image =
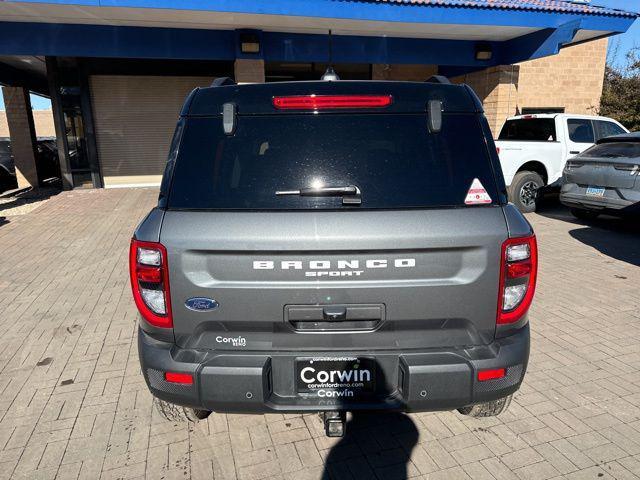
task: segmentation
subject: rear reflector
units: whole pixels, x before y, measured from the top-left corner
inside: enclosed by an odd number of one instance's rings
[[[485,381],[499,379],[505,377],[506,373],[506,369],[501,368],[499,369],[483,370],[478,372],[478,381]]]
[[[272,101],[275,108],[282,110],[310,110],[333,109],[358,108],[383,108],[391,105],[393,97],[390,95],[326,95],[322,96],[310,95],[299,96],[274,97]]]
[[[167,382],[180,384],[187,385],[193,385],[193,378],[191,374],[183,373],[169,372],[165,372],[165,379]]]
[[[139,266],[137,270],[137,277],[140,281],[145,282],[149,282],[158,283],[162,281],[162,273],[160,267],[155,267]]]
[[[531,264],[527,262],[520,263],[507,264],[508,274],[508,278],[518,278],[527,275],[531,272]]]

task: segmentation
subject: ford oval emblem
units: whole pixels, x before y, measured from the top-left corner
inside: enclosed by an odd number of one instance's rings
[[[216,308],[220,305],[216,300],[208,298],[202,297],[194,297],[186,300],[185,305],[188,309],[195,311],[208,311]]]

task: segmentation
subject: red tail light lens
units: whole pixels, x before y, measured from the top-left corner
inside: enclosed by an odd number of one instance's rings
[[[133,294],[136,305],[143,318],[151,325],[163,328],[173,328],[171,309],[167,257],[166,249],[162,244],[155,242],[143,242],[133,239],[130,246],[129,262],[130,266],[130,277]]]
[[[142,282],[155,283],[160,283],[162,280],[162,270],[158,267],[148,267],[138,266],[137,272],[137,276],[138,280]]]
[[[165,380],[168,382],[180,384],[185,385],[193,385],[193,378],[191,374],[185,373],[165,372]]]
[[[535,235],[525,237],[509,239],[502,244],[501,259],[501,266],[497,320],[497,324],[507,324],[514,323],[521,319],[529,309],[533,299],[536,285],[538,260],[537,255],[537,245]]]
[[[299,96],[274,97],[272,101],[275,108],[281,110],[311,110],[334,109],[357,108],[383,108],[391,105],[393,98],[391,95],[305,95]]]
[[[505,377],[506,373],[506,368],[500,368],[498,369],[482,370],[478,372],[477,377],[479,381],[485,381],[499,379]]]

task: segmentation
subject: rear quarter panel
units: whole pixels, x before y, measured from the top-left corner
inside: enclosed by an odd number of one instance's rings
[[[548,178],[548,183],[552,183],[562,176],[562,169],[564,165],[563,158],[563,148],[561,142],[540,142],[508,141],[496,141],[496,145],[500,150],[500,161],[506,185],[511,184],[515,175],[527,162],[534,161],[543,164],[547,172]]]

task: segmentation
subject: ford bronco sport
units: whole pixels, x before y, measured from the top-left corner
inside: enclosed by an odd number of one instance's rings
[[[534,294],[537,265],[536,241],[531,226],[508,200],[498,157],[480,101],[469,87],[435,80],[427,82],[328,81],[240,85],[218,80],[212,87],[193,90],[183,107],[173,139],[157,205],[136,229],[130,248],[130,271],[134,298],[140,313],[139,350],[142,372],[159,410],[168,418],[196,420],[213,412],[324,412],[328,434],[342,434],[343,412],[363,409],[419,411],[458,409],[463,415],[492,416],[504,410],[523,380],[529,355],[528,310]]]

